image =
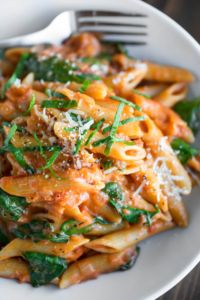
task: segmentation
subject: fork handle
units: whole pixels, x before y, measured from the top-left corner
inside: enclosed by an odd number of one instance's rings
[[[0,46],[1,48],[5,48],[17,46],[29,46],[35,44],[46,43],[51,42],[49,39],[47,33],[46,35],[46,30],[42,30],[31,34],[20,36],[12,38],[0,40]]]

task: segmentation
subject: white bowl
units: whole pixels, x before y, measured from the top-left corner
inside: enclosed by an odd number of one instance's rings
[[[200,205],[198,193],[200,189],[196,188],[190,196],[186,200],[190,215],[190,223],[187,229],[177,229],[154,237],[146,241],[141,244],[141,254],[136,264],[132,270],[125,272],[118,272],[111,274],[102,276],[95,280],[83,283],[65,290],[60,290],[54,287],[43,287],[36,289],[27,284],[19,285],[16,281],[0,279],[0,287],[4,300],[20,300],[24,299],[35,300],[45,299],[52,300],[77,300],[82,298],[89,300],[100,300],[105,299],[114,300],[129,299],[140,300],[155,299],[178,283],[183,277],[187,275],[200,260],[200,238],[199,231]],[[138,0],[97,0],[93,1],[85,0],[50,0],[46,1],[8,0],[1,3],[0,22],[3,20],[3,32],[1,27],[0,37],[11,35],[11,28],[8,26],[10,21],[9,15],[11,11],[16,11],[12,16],[12,26],[14,34],[20,34],[33,31],[46,24],[55,16],[62,11],[69,9],[93,9],[114,10],[143,13],[149,17],[146,20],[149,32],[148,41],[148,46],[132,48],[131,52],[135,57],[150,59],[160,62],[185,67],[194,72],[197,77],[196,83],[192,85],[191,90],[192,94],[196,96],[200,95],[200,47],[191,36],[172,20],[154,8]],[[12,9],[8,8],[12,5]]]

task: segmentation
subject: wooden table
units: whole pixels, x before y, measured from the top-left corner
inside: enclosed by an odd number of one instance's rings
[[[189,32],[193,35],[196,40],[200,43],[200,0],[146,0],[146,2],[154,6],[163,11],[168,15],[174,19],[180,24]],[[200,300],[200,263],[186,278],[171,290],[157,300]]]

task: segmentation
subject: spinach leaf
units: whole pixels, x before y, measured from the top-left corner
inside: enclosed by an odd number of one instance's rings
[[[97,76],[92,74],[81,73],[77,73],[78,69],[78,68],[69,62],[64,60],[59,59],[58,57],[54,56],[41,60],[39,60],[35,54],[32,54],[29,58],[26,63],[25,70],[24,69],[25,74],[30,73],[28,72],[33,72],[35,76],[35,79],[38,80],[51,81],[56,82],[56,81],[64,83],[68,82],[73,81],[80,83],[82,83],[86,80],[97,80],[101,79]]]
[[[102,190],[105,193],[109,196],[109,204],[114,207],[124,220],[125,220],[130,223],[137,223],[142,215],[144,215],[146,219],[146,223],[147,225],[151,225],[152,220],[153,216],[159,212],[158,208],[153,212],[152,212],[145,210],[131,207],[123,204],[124,196],[121,188],[118,183],[114,182],[108,182]]]
[[[102,161],[101,164],[104,169],[105,170],[106,170],[112,167],[113,165],[113,161],[109,159]]]
[[[9,243],[9,239],[8,238],[2,230],[1,228],[0,231],[0,245],[3,246],[4,246]]]
[[[22,239],[26,239],[29,238],[35,241],[43,240],[48,239],[54,228],[52,224],[46,220],[33,220],[28,223],[25,223],[17,226],[17,228],[13,229],[12,233],[18,238]]]
[[[173,149],[176,153],[178,157],[182,164],[186,164],[190,158],[191,159],[194,156],[198,155],[199,152],[200,151],[195,148],[181,139],[177,138],[178,139],[174,139],[171,143],[171,145]]]
[[[21,217],[25,210],[25,209],[28,205],[25,198],[23,197],[14,196],[7,193],[1,189],[0,190],[0,215],[4,218],[10,219],[11,220],[16,221]]]
[[[137,259],[140,253],[140,248],[138,247],[136,247],[136,254],[133,256],[131,258],[127,263],[121,266],[118,270],[121,271],[126,271],[132,268],[136,262]]]
[[[145,216],[146,220],[146,224],[150,226],[151,225],[153,216],[159,212],[159,210],[157,210],[153,211],[153,212],[142,209],[134,208],[126,206],[124,206],[123,209],[123,219],[124,219],[130,223],[137,223],[142,215]]]
[[[66,98],[66,96],[49,88],[48,87],[45,91],[45,94],[50,98],[67,99]]]
[[[110,199],[113,199],[122,201],[124,197],[123,198],[123,193],[121,188],[119,184],[115,182],[110,182],[106,183],[104,188],[101,190],[108,195]]]
[[[58,277],[63,274],[63,273],[67,268],[67,263],[65,259],[63,258],[52,255],[48,255],[43,253],[34,252],[30,252],[28,251],[23,254],[24,258],[29,262],[29,266],[31,283],[33,287],[38,287],[42,285],[44,285],[50,282],[54,279]]]
[[[56,242],[67,242],[72,235],[88,234],[93,228],[95,224],[109,224],[111,223],[106,221],[106,220],[99,216],[100,217],[96,217],[91,224],[81,227],[80,226],[80,222],[76,221],[75,219],[71,219],[65,222],[61,225],[60,232],[51,236],[50,239],[51,241]]]
[[[193,131],[196,134],[198,132],[200,125],[200,98],[197,98],[191,101],[182,101],[176,104],[173,109],[174,109],[176,113],[178,113],[181,117],[188,125]]]
[[[64,109],[62,108],[67,109],[72,108],[77,106],[77,101],[73,100],[43,100],[42,104],[41,105],[44,109],[44,107],[47,108],[53,108]]]

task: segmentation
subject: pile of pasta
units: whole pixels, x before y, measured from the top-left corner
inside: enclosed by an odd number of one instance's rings
[[[188,223],[188,215],[181,196],[191,194],[192,182],[197,181],[200,168],[199,151],[192,145],[197,127],[197,114],[194,125],[186,113],[194,113],[194,106],[199,100],[187,102],[188,85],[194,80],[194,76],[187,70],[169,66],[164,66],[130,57],[121,45],[113,44],[102,44],[96,36],[89,33],[82,33],[73,36],[60,46],[37,46],[30,48],[14,48],[5,50],[1,63],[0,142],[0,277],[15,278],[22,282],[29,282],[35,287],[49,283],[53,283],[64,288],[88,279],[96,278],[100,274],[120,270],[128,270],[133,266],[138,254],[138,243],[151,236],[178,226],[185,227]]]

